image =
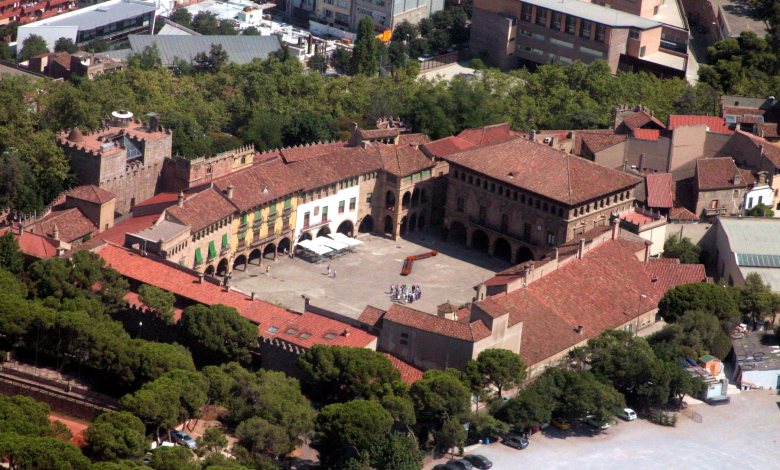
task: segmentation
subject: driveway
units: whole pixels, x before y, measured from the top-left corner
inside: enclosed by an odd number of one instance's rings
[[[596,434],[585,428],[565,432],[553,430],[546,434],[537,434],[531,437],[531,445],[521,452],[499,444],[482,446],[470,452],[485,455],[494,462],[493,470],[538,469],[703,469],[724,468],[757,469],[779,468],[780,464],[780,396],[774,391],[752,391],[733,396],[730,405],[714,407],[705,404],[691,405],[686,411],[700,414],[701,423],[679,413],[676,428],[662,427],[643,420],[628,422],[620,421],[604,432]],[[426,464],[426,469],[446,460]]]

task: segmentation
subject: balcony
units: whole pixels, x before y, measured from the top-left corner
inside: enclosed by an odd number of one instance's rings
[[[709,208],[704,210],[706,216],[709,217],[715,217],[720,215],[724,215],[727,213],[727,209],[724,207],[720,207],[722,208]]]
[[[290,215],[292,210],[291,208],[285,208],[282,213],[283,217],[284,215],[285,217]]]

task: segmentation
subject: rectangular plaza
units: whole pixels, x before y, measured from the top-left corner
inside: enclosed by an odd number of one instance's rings
[[[475,294],[474,286],[491,277],[496,271],[504,269],[509,265],[499,260],[455,244],[440,241],[436,236],[419,234],[410,239],[393,240],[371,235],[360,236],[363,244],[350,253],[331,261],[325,260],[318,264],[313,264],[298,258],[279,257],[274,264],[263,259],[263,268],[250,264],[247,271],[233,270],[231,283],[234,288],[249,294],[253,292],[262,299],[299,311],[304,308],[302,295],[307,296],[313,305],[356,318],[368,304],[386,310],[392,303],[389,294],[390,284],[421,285],[422,297],[410,306],[434,314],[436,306],[447,301],[459,306],[472,300]],[[410,276],[400,276],[405,257],[437,249],[437,256],[416,262]],[[327,276],[328,264],[336,271],[336,278]],[[267,275],[265,266],[270,266],[270,271]]]

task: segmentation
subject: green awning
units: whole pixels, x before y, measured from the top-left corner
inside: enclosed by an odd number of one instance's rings
[[[213,240],[209,242],[208,250],[208,254],[210,260],[216,258],[217,254],[214,241]]]
[[[202,264],[203,263],[203,259],[200,248],[196,248],[195,253],[195,264],[198,265]]]
[[[228,240],[228,236],[227,234],[223,234],[222,237],[222,244],[221,246],[223,249],[228,248],[229,244]]]

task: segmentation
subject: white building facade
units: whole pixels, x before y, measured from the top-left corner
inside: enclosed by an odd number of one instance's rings
[[[304,239],[312,239],[329,233],[340,232],[350,236],[354,234],[357,226],[358,211],[357,206],[360,197],[359,184],[345,180],[332,187],[336,188],[335,192],[322,188],[306,192],[298,205],[294,235],[295,243]]]

